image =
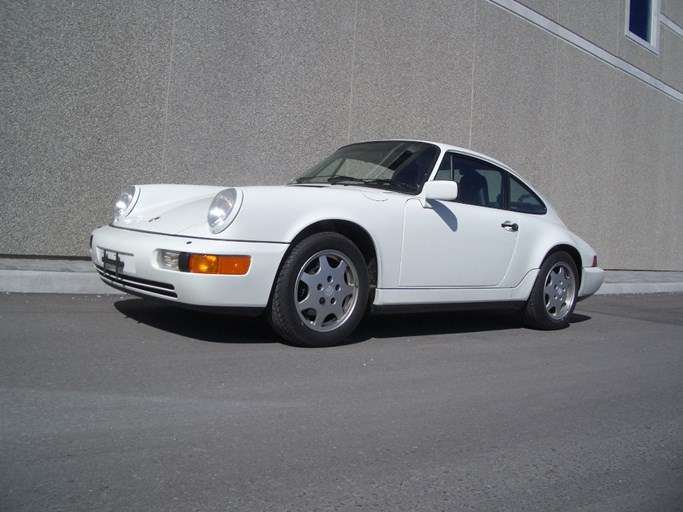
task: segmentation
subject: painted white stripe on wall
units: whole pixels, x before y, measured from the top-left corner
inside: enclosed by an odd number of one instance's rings
[[[678,25],[672,20],[661,13],[660,18],[660,22],[671,30],[677,35],[683,39],[683,28]]]
[[[633,77],[676,100],[683,103],[683,93],[618,57],[608,52],[580,36],[514,0],[487,0],[488,2],[512,13],[567,42],[593,56]],[[663,15],[660,19],[666,19]]]

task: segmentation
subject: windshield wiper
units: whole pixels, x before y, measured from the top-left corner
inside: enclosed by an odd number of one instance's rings
[[[288,185],[297,184],[304,184],[311,183],[309,184],[319,185],[326,182],[326,181],[321,180],[314,176],[313,177],[309,176],[303,176],[294,179],[289,182],[288,181]]]
[[[374,179],[370,180],[367,179],[365,183],[371,186],[379,186],[385,188],[401,190],[406,191],[417,191],[419,187],[404,182],[387,179]]]
[[[391,180],[392,179],[366,179],[340,175],[336,175],[328,178],[327,182],[331,184],[352,185],[361,185],[370,187],[387,189],[391,190],[411,192],[415,192],[420,188],[415,185],[412,185],[404,182]]]
[[[366,184],[367,180],[361,178],[357,178],[349,176],[339,175],[335,175],[327,179],[327,182],[331,184]]]

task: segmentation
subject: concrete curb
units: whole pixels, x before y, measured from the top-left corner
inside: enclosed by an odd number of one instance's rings
[[[0,292],[27,293],[50,293],[73,294],[106,294],[119,295],[122,293],[104,284],[95,272],[77,272],[22,270],[0,270]]]
[[[683,293],[683,283],[611,283],[605,282],[595,295],[635,294],[662,293]]]
[[[0,293],[43,293],[66,294],[100,294],[121,295],[121,292],[106,285],[101,281],[92,264],[85,260],[63,260],[0,258]],[[664,293],[683,293],[683,272],[631,271],[606,271],[605,281],[597,295]]]

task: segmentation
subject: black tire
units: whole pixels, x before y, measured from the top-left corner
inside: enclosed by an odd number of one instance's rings
[[[548,256],[542,265],[539,273],[523,312],[524,321],[530,327],[543,330],[555,330],[567,327],[576,305],[579,284],[577,268],[572,257],[564,251],[558,251]]]
[[[295,345],[311,347],[325,347],[340,344],[353,332],[365,313],[369,295],[368,272],[366,263],[359,249],[347,238],[335,232],[323,232],[311,236],[298,243],[287,256],[277,276],[267,315],[272,327],[281,337]]]

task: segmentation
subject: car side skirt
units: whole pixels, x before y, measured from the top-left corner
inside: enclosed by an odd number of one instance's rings
[[[381,307],[399,305],[418,305],[431,306],[429,305],[491,303],[506,304],[512,302],[525,302],[528,298],[540,269],[533,269],[527,273],[519,284],[513,288],[484,287],[480,288],[394,288],[390,289],[378,288],[375,292],[374,306]]]
[[[505,301],[503,302],[484,302],[462,303],[444,303],[422,304],[398,304],[379,306],[373,306],[371,309],[371,315],[411,313],[422,313],[437,312],[460,311],[504,310],[509,310],[520,311],[524,306],[526,301]]]

